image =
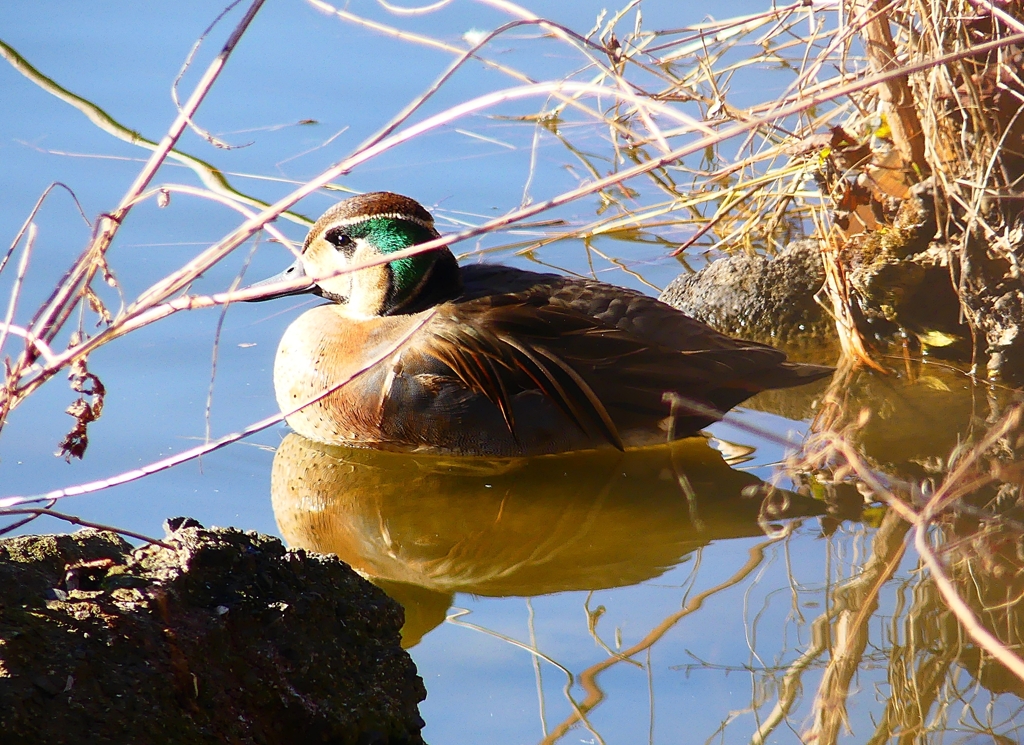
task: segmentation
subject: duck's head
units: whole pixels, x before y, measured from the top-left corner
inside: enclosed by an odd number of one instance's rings
[[[417,312],[458,296],[462,289],[459,269],[454,257],[447,247],[349,272],[345,270],[439,237],[429,212],[413,199],[388,192],[374,192],[353,197],[338,203],[319,218],[306,237],[300,257],[285,271],[254,286],[303,277],[310,277],[309,286],[259,298],[264,300],[291,294],[313,293],[338,303],[347,315],[360,318]]]

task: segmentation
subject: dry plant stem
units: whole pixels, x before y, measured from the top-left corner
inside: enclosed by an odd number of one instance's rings
[[[899,732],[903,743],[919,742],[926,731],[925,719],[943,692],[949,671],[957,660],[963,645],[959,640],[935,651],[931,651],[925,661],[921,663],[905,681],[900,681],[902,690],[893,690],[898,679],[890,674],[891,687],[885,710],[878,722],[874,735],[866,741],[866,745],[885,745],[890,742],[893,732]],[[894,649],[889,660],[890,671],[904,663],[901,654]],[[945,708],[946,702],[940,702],[940,712]],[[916,612],[912,608],[908,615],[912,616]],[[905,705],[907,701],[913,702],[910,706]]]
[[[87,226],[92,226],[80,204],[74,191],[61,182],[52,182],[42,193],[12,241],[10,246],[0,261],[0,274],[3,271],[18,245],[49,195],[57,186],[63,189],[69,194]]]
[[[77,109],[101,130],[131,145],[154,150],[158,147],[157,143],[140,136],[134,131],[115,120],[93,103],[63,88],[37,70],[15,51],[0,39],[0,57],[4,58],[20,73],[41,89]],[[192,170],[203,184],[212,191],[234,198],[253,207],[265,208],[266,203],[243,194],[232,187],[221,172],[208,163],[173,148],[167,155],[167,160],[173,160]],[[289,212],[283,212],[282,218],[307,225],[310,221]],[[61,151],[47,150],[43,152],[58,154],[68,154]]]
[[[93,349],[138,326],[130,323],[133,318],[184,286],[221,259],[269,221],[299,200],[353,167],[385,150],[466,113],[512,97],[533,94],[537,87],[548,92],[554,85],[530,86],[481,97],[415,125],[338,164],[248,221],[177,272],[146,291],[112,326],[78,346],[68,349],[60,358],[61,363],[89,353]],[[684,147],[651,162],[640,164],[542,203],[535,204],[471,230],[443,239],[438,239],[389,256],[389,260],[417,254],[445,244],[492,231],[516,220],[525,218],[648,171],[756,126],[759,122],[745,122],[716,135],[703,138],[693,145]],[[51,364],[17,392],[23,398],[56,371]],[[795,111],[815,105],[816,101],[794,106]],[[866,87],[865,80],[848,87],[852,90]],[[183,307],[198,307],[186,301]],[[157,314],[153,319],[167,314]]]
[[[26,340],[35,351],[32,353],[34,358],[42,357],[47,366],[53,367],[54,365],[61,366],[55,354],[46,342],[38,338],[27,329],[12,324],[2,323],[0,327],[3,333],[18,336]],[[9,400],[7,396],[8,391],[4,390],[4,396],[0,398],[0,406],[4,405]]]
[[[973,481],[978,487],[991,481],[994,477],[986,473],[971,479],[972,472],[978,471],[977,464],[990,449],[1011,432],[1016,431],[1020,426],[1024,410],[1019,404],[1009,411],[966,456],[959,460],[927,503],[922,513],[924,522],[932,520],[934,516],[946,509],[965,492],[963,483]]]
[[[103,217],[98,226],[98,233],[84,253],[76,263],[69,278],[65,281],[54,299],[33,323],[33,332],[48,341],[52,340],[62,321],[70,313],[69,302],[78,296],[91,281],[120,225],[123,221],[137,197],[143,192],[181,135],[220,73],[241,37],[265,0],[254,1],[227,41],[221,51],[208,67],[193,93],[127,192],[120,205],[110,214]]]
[[[39,515],[33,514],[27,516],[6,525],[0,530],[0,536],[6,535],[31,523],[38,519]]]
[[[423,15],[431,13],[441,9],[453,2],[453,0],[440,0],[430,5],[415,7],[411,8],[393,5],[382,0],[377,0],[378,4],[389,12],[398,15]]]
[[[687,34],[684,38],[658,45],[648,46],[645,50],[649,55],[667,49],[673,50],[660,59],[664,62],[670,62],[704,48],[710,43],[717,44],[761,26],[770,21],[784,20],[795,11],[808,9],[808,4],[804,2],[797,2],[789,5],[780,6],[756,13],[723,20],[710,20],[680,29],[661,31],[660,35],[665,36],[681,34]],[[810,9],[839,8],[839,1],[826,0],[814,3]]]
[[[536,25],[546,29],[554,36],[574,47],[586,56],[590,64],[600,70],[606,75],[614,75],[598,58],[590,54],[588,49],[606,55],[608,51],[605,47],[563,25],[538,16],[519,6],[504,0],[476,0],[480,4],[495,8],[517,18],[487,34],[480,42],[472,46],[468,51],[439,40],[405,31],[355,15],[348,11],[337,8],[321,0],[306,0],[312,5],[323,12],[335,15],[343,20],[366,27],[401,40],[420,44],[459,55],[463,58],[471,57],[521,82],[532,83],[536,81],[519,71],[476,54],[492,39],[510,29],[528,25]],[[665,78],[657,67],[646,67],[629,56],[624,58],[648,72]],[[384,4],[383,6],[399,15],[404,14]],[[460,66],[463,60],[459,59],[454,66]],[[572,103],[571,99],[560,99],[567,103]]]
[[[345,21],[360,25],[399,39],[458,54],[458,58],[429,89],[399,112],[391,122],[357,148],[357,152],[378,142],[402,124],[460,68],[470,59],[475,59],[524,83],[536,84],[535,80],[512,68],[500,64],[478,54],[480,50],[496,37],[514,28],[530,25],[537,25],[547,28],[564,40],[576,42],[575,46],[583,51],[588,47],[601,51],[605,51],[602,47],[558,24],[522,11],[520,20],[509,22],[489,33],[468,51],[435,39],[404,31],[353,14],[346,10],[341,10],[321,0],[307,0],[311,5],[324,12],[335,15]],[[600,113],[595,110],[586,108],[573,98],[564,96],[556,91],[553,96],[567,105],[575,106],[588,115],[600,118]],[[613,126],[625,136],[629,134],[629,130],[614,121]],[[597,59],[588,55],[591,64],[604,69]]]
[[[816,618],[812,625],[812,642],[793,663],[788,666],[781,682],[778,686],[778,701],[751,737],[751,745],[765,745],[777,727],[789,714],[802,692],[802,676],[814,661],[827,651],[827,643],[832,615],[830,610]]]
[[[928,530],[935,516],[948,507],[967,491],[967,487],[976,488],[991,480],[992,476],[972,477],[971,473],[976,470],[978,461],[997,442],[1019,426],[1022,416],[1022,408],[1016,407],[988,432],[985,438],[959,461],[921,511],[917,512],[899,499],[877,479],[848,441],[836,432],[825,436],[833,452],[842,456],[851,469],[884,502],[915,528],[914,539],[915,547],[929,569],[939,590],[969,635],[982,647],[1024,682],[1024,660],[1008,649],[982,625],[968,605],[959,597],[928,541]]]
[[[346,10],[341,9],[321,0],[307,0],[308,3],[325,14],[334,15],[344,20],[388,36],[461,55],[465,53],[463,49],[433,38],[401,30],[354,14]],[[523,82],[535,82],[518,71],[488,59],[481,57],[480,62]]]
[[[825,275],[825,292],[831,303],[831,313],[835,322],[842,352],[844,357],[857,363],[862,364],[884,374],[888,371],[878,363],[874,361],[868,352],[863,338],[853,318],[849,297],[849,290],[844,271],[837,257],[838,250],[835,243],[835,238],[833,234],[828,240],[828,249],[822,251],[822,258]],[[827,231],[822,231],[822,235],[828,235]]]
[[[536,23],[552,32],[556,37],[578,49],[581,53],[585,54],[592,65],[602,72],[604,76],[611,78],[622,93],[628,96],[635,92],[629,90],[628,83],[617,70],[610,69],[587,52],[592,49],[607,53],[608,50],[579,35],[562,25],[553,23],[534,14],[518,5],[507,0],[476,0],[481,4],[501,10],[524,20]],[[637,110],[648,131],[655,140],[662,152],[669,152],[671,148],[662,135],[660,129],[654,122],[646,106],[638,106]],[[624,62],[635,62],[631,55],[627,54],[618,58]],[[620,18],[626,12],[625,8],[619,15]],[[613,25],[615,20],[608,25]]]
[[[204,415],[205,430],[204,435],[206,443],[210,441],[211,435],[211,415],[219,357],[220,343],[224,323],[229,306],[225,304],[218,315],[211,357],[211,368]],[[258,246],[258,240],[253,246],[241,268],[232,283],[229,292],[236,290],[243,280]]]
[[[597,627],[599,620],[604,612],[603,608],[596,611],[591,609],[589,604],[595,591],[589,591],[584,601],[583,607],[587,617],[587,627],[588,633],[595,643],[610,657],[615,657],[626,663],[643,670],[643,664],[634,660],[625,657],[620,653],[610,647],[604,640],[598,632]],[[606,488],[602,494],[602,498],[608,493]]]
[[[824,652],[823,646],[810,646],[794,663],[790,665],[778,686],[778,702],[764,720],[758,726],[750,740],[751,745],[765,745],[778,726],[788,715],[796,701],[802,688],[801,676],[813,661]]]
[[[299,200],[361,163],[388,149],[461,116],[494,104],[522,97],[568,88],[569,84],[547,84],[520,88],[488,95],[463,104],[410,127],[343,161],[264,210],[206,251],[177,273],[146,291],[111,327],[80,345],[68,349],[56,358],[57,366],[48,365],[16,391],[19,398],[27,395],[56,372],[60,365],[87,354],[100,345],[121,335],[131,328],[144,325],[138,316],[145,314],[225,256],[250,236]],[[392,260],[417,254],[445,244],[484,234],[648,172],[762,125],[769,120],[756,119],[738,123],[657,158],[641,163],[548,200],[527,207],[473,229],[421,245],[388,257]],[[836,97],[849,95],[885,81],[890,77],[920,70],[1024,40],[1024,34],[1018,34],[903,68],[834,87],[826,94],[801,100],[774,112],[776,118],[800,113]],[[150,321],[187,307],[198,307],[203,304],[186,298],[175,301],[176,306],[151,315]]]
[[[429,118],[355,153],[297,189],[247,222],[174,274],[145,291],[125,313],[129,316],[140,308],[160,301],[189,283],[194,277],[208,269],[281,212],[336,178],[389,149],[469,114],[511,101],[560,91],[608,94],[608,89],[588,84],[565,81],[522,86],[484,95]],[[381,263],[418,254],[444,245],[480,235],[577,199],[632,177],[653,170],[721,139],[722,135],[710,132],[696,144],[681,148],[648,163],[643,163],[541,203],[535,204],[467,231],[421,244],[413,248],[391,254]],[[705,126],[675,111],[671,116],[698,129],[707,130]],[[659,105],[656,109],[662,114],[672,111]],[[349,270],[354,271],[374,264],[368,263]],[[633,96],[633,100],[640,103],[639,97]],[[282,283],[279,288],[290,286]]]
[[[783,141],[766,150],[738,161],[723,166],[708,177],[708,183],[722,182],[735,173],[740,172],[761,161],[783,155],[792,146],[792,142]],[[837,117],[844,114],[849,104],[841,104],[834,108],[820,115],[806,126],[808,131],[815,131],[824,126]],[[788,164],[775,173],[785,173],[797,169],[796,165]],[[768,171],[755,178],[763,180],[768,180],[772,172]],[[800,170],[806,170],[807,166],[803,166]]]
[[[379,142],[393,132],[406,121],[449,80],[460,69],[471,59],[486,60],[477,53],[493,39],[508,30],[524,25],[531,25],[530,21],[520,21],[503,25],[489,34],[469,50],[461,51],[460,55],[438,79],[423,93],[407,105],[387,124],[382,129],[360,144],[357,151],[371,146]],[[500,67],[504,72],[524,83],[535,84],[536,81],[509,68]],[[447,45],[441,45],[445,51],[460,52],[457,48]],[[348,14],[331,8],[336,13],[345,20],[349,20]],[[333,7],[310,0],[316,7],[326,8]]]
[[[1009,27],[1019,32],[1024,32],[1024,23],[1007,13],[990,0],[976,0],[985,5],[991,14]]]
[[[440,47],[447,51],[459,52],[460,56],[450,66],[427,90],[408,105],[378,132],[362,143],[355,151],[358,152],[377,144],[401,125],[445,84],[470,59],[485,61],[478,53],[495,38],[514,28],[536,25],[551,31],[585,53],[590,48],[605,52],[601,47],[563,26],[522,11],[523,18],[505,24],[491,32],[468,50],[463,51],[442,43]],[[643,90],[631,91],[621,88],[622,97],[631,100],[642,116],[650,119],[645,107],[651,106],[663,115],[678,119],[681,114],[672,109],[639,97]],[[552,95],[567,105],[571,105],[596,119],[602,118],[598,111],[584,106],[575,98],[583,91],[577,91],[574,96],[564,96],[559,90],[553,90]],[[309,1],[322,9],[329,8],[341,18],[358,22],[364,21],[316,0]],[[686,116],[684,122],[689,132],[696,126],[706,133],[711,133],[713,129]],[[516,79],[536,86],[536,81],[509,68],[499,68]],[[587,59],[607,77],[619,78],[588,53]],[[614,120],[611,125],[622,135],[629,136],[631,132]],[[403,33],[391,28],[395,36],[404,38]],[[599,87],[600,93],[609,93],[607,89]],[[487,0],[480,0],[485,4],[492,4]],[[498,3],[505,9],[506,4]],[[422,43],[423,39],[413,39]]]
[[[52,510],[48,508],[20,508],[0,511],[0,516],[11,515],[31,515],[33,518],[47,516],[73,524],[88,528],[110,532],[136,539],[152,545],[156,545],[173,550],[175,547],[163,541],[130,530],[84,520],[76,516]],[[0,529],[0,536],[4,531]]]
[[[179,108],[179,114],[128,191],[120,206],[111,216],[112,221],[119,224],[128,210],[131,202],[145,189],[185,129],[223,69],[242,36],[263,4],[264,0],[254,0],[252,4],[225,43],[221,51],[208,67],[185,105]]]
[[[180,114],[184,112],[178,96],[178,86],[181,81],[203,42],[217,24],[233,9],[238,5],[241,0],[233,0],[227,7],[223,9],[204,31],[193,45],[171,87],[171,94],[174,105]],[[186,116],[187,124],[195,133],[216,147],[224,149],[233,149],[238,146],[232,146],[220,140],[207,131],[199,127],[190,116]]]
[[[31,247],[27,245],[18,269],[18,277],[12,290],[7,316],[0,331],[0,354],[10,333],[20,336],[34,346],[38,355],[43,356],[47,363],[51,362],[54,356],[48,345],[26,329],[12,325],[15,308],[31,251]],[[73,190],[61,182],[52,182],[40,195],[15,237],[0,263],[0,273],[4,269],[26,232],[30,233],[30,245],[34,240],[36,228],[33,221],[49,195],[56,187],[61,187],[70,195],[86,224],[90,224]],[[2,412],[10,399],[9,385],[18,378],[11,373],[0,390],[0,412]],[[4,418],[0,413],[0,424]]]
[[[231,53],[264,1],[255,0],[233,32],[217,57],[207,69],[193,94],[122,200],[120,205],[112,214],[106,215],[98,222],[96,235],[65,277],[51,298],[33,319],[29,330],[33,337],[49,343],[69,317],[99,268],[104,265],[104,256],[118,228],[135,202],[162,164],[187,125],[188,118],[193,115],[218,76]],[[29,391],[16,391],[12,389],[26,367],[32,363],[36,355],[30,349],[20,356],[8,378],[8,382],[0,399],[0,425],[4,422],[8,413]]]
[[[736,204],[744,201],[765,187],[767,183],[754,184],[754,185],[740,194],[731,194],[718,208],[715,215],[683,243],[668,255],[674,257],[679,256],[698,241],[724,219]]]
[[[810,92],[806,86],[808,82],[816,79],[822,68],[832,56],[850,37],[854,32],[849,26],[839,29],[831,34],[828,45],[809,64],[806,55],[802,61],[800,74],[787,87],[780,100],[796,91],[799,96]],[[817,38],[818,30],[814,29],[806,47],[808,55],[815,38]],[[814,16],[814,6],[808,6],[807,11],[809,26]],[[818,29],[823,26],[819,22]],[[839,11],[838,4],[835,10]]]
[[[462,55],[427,91],[401,111],[388,125],[357,148],[357,152],[378,142],[402,123],[430,97],[470,58],[489,64],[518,80],[534,84],[532,79],[510,68],[503,67],[480,56],[478,52],[493,39],[511,29],[526,25],[540,25],[585,54],[590,64],[602,71],[600,78],[610,78],[622,84],[621,76],[611,71],[587,51],[592,49],[607,54],[608,50],[564,26],[551,22],[503,0],[478,0],[482,3],[519,16],[520,20],[510,22],[489,33],[479,42],[468,50],[463,50],[433,39],[412,34],[359,17],[318,0],[308,0],[317,8],[336,15],[344,20],[367,26],[400,39],[428,45]],[[577,99],[579,94],[568,96],[554,90],[553,97],[596,119],[602,118],[600,112],[583,106]],[[652,99],[635,107],[656,140],[663,141],[646,107],[651,105]],[[633,133],[617,120],[604,117],[615,132],[626,138],[633,138]],[[646,71],[664,77],[658,68],[641,65],[630,55],[626,59]],[[671,117],[676,113],[669,109],[662,112]],[[693,130],[692,120],[686,131]],[[711,133],[711,128],[704,128],[704,132]],[[642,89],[637,88],[637,92],[646,95]],[[669,150],[665,141],[663,151]]]
[[[18,301],[31,254],[37,236],[38,230],[34,222],[29,224],[25,245],[11,292],[6,315],[0,329],[0,354],[1,354],[10,332]]]
[[[0,498],[0,516],[7,513],[8,508],[35,502],[60,499],[92,493],[131,482],[162,471],[216,451],[253,434],[283,421],[288,414],[281,413],[261,420],[240,431],[170,457],[107,478],[50,491],[44,494]],[[330,390],[312,402],[330,394]]]
[[[926,156],[923,129],[916,110],[915,100],[909,85],[909,77],[905,75],[891,78],[876,88],[887,115],[887,120],[893,136],[893,142],[905,162],[913,167],[922,177],[930,172]],[[888,19],[888,13],[892,5],[882,0],[860,0],[864,11],[870,15],[863,28],[867,55],[874,70],[881,72],[897,69],[899,65]]]
[[[937,514],[951,505],[965,491],[959,484],[967,479],[981,458],[995,443],[1019,427],[1023,410],[1018,406],[1006,415],[967,456],[960,461],[925,506],[916,522],[914,539],[915,547],[927,565],[939,590],[960,622],[974,640],[1022,681],[1024,681],[1024,659],[1013,653],[983,626],[970,608],[959,595],[946,575],[944,568],[932,549],[928,539],[928,529]],[[990,476],[985,476],[984,481],[992,480]]]
[[[851,631],[866,634],[866,626],[871,614],[855,611],[862,601],[877,606],[877,595],[883,585],[893,576],[905,552],[905,535],[911,524],[893,512],[889,512],[877,534],[885,537],[874,541],[872,558],[859,577],[836,591],[836,604],[815,619],[812,625],[812,644],[788,667],[778,688],[778,700],[772,710],[759,726],[751,739],[751,745],[765,745],[776,728],[789,714],[802,691],[802,675],[816,659],[831,649],[833,656],[826,671],[826,676],[819,688],[816,704],[823,703],[837,707],[840,721],[845,717],[843,707],[850,680],[846,679],[842,685],[832,684],[833,690],[828,698],[825,693],[825,681],[831,670],[833,676],[837,673],[836,666],[841,664],[843,672],[856,673],[856,665],[849,665],[853,660],[849,654],[849,645],[843,645],[841,641],[861,638],[851,636]],[[819,742],[813,735],[802,738],[804,742]],[[826,716],[830,712],[828,708],[818,711],[819,715]],[[863,651],[862,647],[854,657],[859,658]],[[833,639],[840,640],[838,651]]]
[[[570,670],[538,649],[536,645],[528,645],[507,635],[501,634],[485,627],[462,620],[463,616],[469,615],[469,610],[459,609],[445,617],[445,622],[479,632],[498,639],[513,646],[528,652],[534,661],[540,660],[548,663],[562,672],[566,677],[566,684],[563,690],[565,696],[574,712],[582,723],[595,738],[595,742],[604,743],[598,732],[593,728],[571,693],[571,689],[575,682],[574,676]]]
[[[819,686],[814,705],[815,721],[809,733],[803,736],[804,741],[835,745],[845,724],[848,730],[846,703],[854,676],[859,670],[861,661],[869,640],[868,624],[878,607],[881,588],[893,577],[905,553],[906,547],[905,537],[911,526],[896,511],[889,511],[872,539],[872,555],[858,578],[842,586],[835,593],[835,605],[837,613],[832,634],[831,658]]]
[[[663,45],[649,45],[644,50],[649,56],[666,48],[672,48],[670,52],[655,59],[657,64],[664,65],[698,55],[706,58],[709,49],[714,48],[722,50],[733,48],[742,37],[755,31],[769,22],[786,23],[792,14],[805,8],[802,4],[797,4],[775,8],[766,12],[737,18],[729,21],[695,25],[687,29],[697,32],[682,39]],[[738,111],[723,101],[724,111],[733,117]],[[753,46],[764,51],[766,45],[763,41],[754,41]],[[699,76],[690,76],[702,78],[708,70],[700,70]]]
[[[622,659],[628,659],[649,649],[685,617],[699,610],[708,599],[740,583],[760,566],[764,559],[764,553],[767,547],[784,539],[788,533],[783,533],[753,547],[749,550],[747,562],[729,578],[721,583],[692,597],[681,610],[666,617],[639,642],[621,652],[619,656],[609,658],[583,671],[579,677],[579,684],[588,693],[585,699],[579,706],[580,712],[572,715],[552,730],[541,742],[545,745],[551,745],[566,735],[571,728],[579,721],[582,714],[588,714],[604,700],[604,694],[597,683],[597,677],[603,671],[620,663]]]
[[[276,424],[302,409],[319,401],[395,353],[412,336],[434,317],[434,313],[429,313],[415,326],[383,352],[366,362],[364,366],[344,380],[339,382],[316,396],[287,411],[263,419],[239,431],[145,466],[104,479],[51,491],[45,494],[32,496],[15,496],[0,498],[0,516],[8,508],[34,502],[55,500],[90,493],[137,480],[143,477],[165,470],[219,449]]]
[[[1024,660],[1010,650],[984,627],[967,604],[959,595],[946,575],[944,569],[932,550],[928,540],[928,521],[920,520],[915,529],[915,547],[930,570],[934,582],[951,609],[970,636],[977,643],[1015,675],[1024,683]]]
[[[161,192],[184,194],[214,201],[234,210],[248,219],[254,218],[255,213],[237,200],[225,195],[209,190],[182,184],[161,184],[160,186],[139,196],[133,204],[136,204],[150,198],[158,197]],[[284,235],[272,223],[268,223],[261,228],[271,236],[295,256],[300,254],[298,246]]]

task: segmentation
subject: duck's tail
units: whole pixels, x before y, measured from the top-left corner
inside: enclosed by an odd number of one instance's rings
[[[833,367],[808,363],[783,362],[778,365],[758,375],[756,382],[758,390],[764,390],[800,386],[823,378],[831,375],[836,371]]]

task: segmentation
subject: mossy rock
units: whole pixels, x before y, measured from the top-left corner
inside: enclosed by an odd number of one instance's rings
[[[834,361],[837,339],[833,322],[813,298],[825,282],[818,241],[802,240],[793,242],[775,257],[741,254],[721,258],[696,273],[680,275],[665,288],[659,299],[724,333],[782,348],[794,359]]]
[[[400,647],[401,607],[335,557],[287,549],[277,538],[230,529],[204,530],[192,522],[166,539],[171,548],[156,546],[134,549],[115,534],[94,531],[0,540],[0,707],[0,741],[7,743],[297,743],[421,743],[418,704],[426,695],[411,659]]]

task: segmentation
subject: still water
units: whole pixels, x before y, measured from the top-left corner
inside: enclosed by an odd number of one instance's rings
[[[856,521],[828,518],[809,484],[780,473],[777,464],[806,431],[826,383],[808,390],[762,397],[702,438],[626,454],[579,454],[525,461],[416,457],[318,447],[277,426],[203,458],[137,481],[63,502],[60,508],[83,518],[156,536],[163,518],[177,515],[279,535],[291,545],[338,553],[406,606],[405,641],[427,685],[425,740],[433,742],[886,742],[1018,742],[1022,685],[978,651],[951,617],[917,559],[902,552],[906,527],[877,508]],[[129,142],[131,133],[158,142],[176,113],[169,90],[192,46],[220,11],[206,3],[36,2],[9,0],[0,7],[0,36],[8,63],[0,67],[0,235],[9,244],[48,185],[58,180],[73,192],[88,220],[115,207],[150,151]],[[90,426],[86,458],[68,463],[53,454],[72,422],[63,411],[76,397],[63,378],[51,380],[15,410],[0,435],[0,495],[33,494],[120,474],[244,427],[277,411],[270,378],[275,346],[285,327],[314,301],[283,301],[178,314],[98,349],[88,361],[107,389],[102,417]],[[434,81],[454,53],[344,21],[301,1],[270,1],[259,13],[196,118],[197,124],[233,147],[224,149],[187,130],[177,149],[218,169],[234,190],[270,202],[337,161]],[[524,115],[541,110],[538,102],[496,107],[411,141],[361,166],[337,183],[343,190],[395,190],[417,198],[449,233],[579,185],[607,145],[602,127],[575,123],[573,147]],[[911,375],[884,381],[863,375],[843,387],[877,415],[858,434],[858,445],[875,462],[922,477],[985,412],[985,396],[962,375],[931,364]],[[153,198],[135,207],[108,255],[116,287],[97,287],[112,313],[239,224],[237,214],[214,202],[176,193],[164,209]],[[526,266],[541,262],[653,293],[683,268],[662,246],[685,241],[689,229],[667,225],[652,239],[554,242],[524,258],[507,247],[543,243],[551,226],[535,224],[455,246],[467,262],[489,257]],[[57,189],[34,218],[38,231],[13,321],[26,322],[89,240],[91,229],[66,191]],[[394,15],[375,2],[351,2],[348,11],[465,50],[467,37],[510,20],[502,4],[466,1],[425,13]],[[497,38],[489,55],[535,79],[556,79],[585,67],[583,57],[527,26]],[[287,250],[262,238],[205,274],[189,289],[202,294],[275,273],[291,261]],[[470,65],[427,104],[426,115],[508,84],[495,68]],[[703,21],[706,5],[665,1],[642,4],[644,28],[676,28]],[[586,34],[605,4],[532,2],[529,9]],[[293,242],[342,192],[321,189],[276,225]],[[241,15],[237,8],[213,32],[180,83],[183,100]],[[737,101],[761,101],[786,84],[756,68],[731,81]],[[182,158],[164,165],[154,183],[197,185],[210,170]],[[542,216],[570,226],[588,224],[605,206],[591,197]],[[961,575],[993,613],[1021,588]],[[1018,641],[1014,615],[995,617],[1008,643]],[[729,14],[763,10],[761,2],[731,4]],[[63,523],[36,521],[30,530],[65,530]],[[762,505],[766,481],[778,486],[767,511]],[[10,268],[0,278],[5,300],[15,280]],[[639,23],[631,10],[620,37]]]

